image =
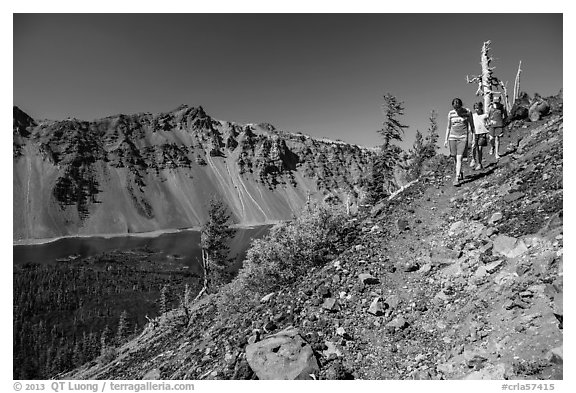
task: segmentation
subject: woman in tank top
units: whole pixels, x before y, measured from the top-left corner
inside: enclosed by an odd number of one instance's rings
[[[450,148],[450,155],[454,157],[455,165],[455,175],[453,183],[455,187],[460,185],[460,181],[463,177],[462,172],[462,159],[467,147],[469,132],[474,132],[474,125],[471,113],[468,109],[463,107],[462,101],[459,97],[452,100],[452,105],[453,109],[448,114],[447,126],[445,142],[444,146]]]

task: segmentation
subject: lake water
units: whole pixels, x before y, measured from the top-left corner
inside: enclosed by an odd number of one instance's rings
[[[162,252],[172,259],[176,258],[196,271],[201,260],[200,239],[200,231],[186,230],[178,232],[162,234],[154,237],[144,237],[128,236],[107,238],[99,237],[65,238],[48,243],[33,245],[13,245],[13,264],[20,264],[28,262],[37,263],[56,263],[58,259],[66,258],[72,256],[87,257],[114,250],[128,250],[137,248],[146,247],[154,251]],[[230,256],[235,258],[234,267],[240,267],[252,239],[263,238],[269,231],[272,225],[265,225],[256,227],[238,228],[235,235],[230,244]]]

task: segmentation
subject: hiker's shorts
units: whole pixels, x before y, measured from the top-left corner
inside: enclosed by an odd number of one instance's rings
[[[476,134],[476,142],[477,146],[487,146],[487,137],[486,133],[482,134]]]
[[[453,156],[459,155],[463,156],[466,150],[467,144],[467,139],[462,139],[458,140],[449,140],[449,145],[450,155]]]
[[[502,127],[490,127],[490,133],[492,137],[502,137],[504,134],[504,128]]]

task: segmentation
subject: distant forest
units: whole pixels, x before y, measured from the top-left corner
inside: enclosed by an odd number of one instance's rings
[[[134,251],[106,253],[79,261],[63,262],[56,264],[27,264],[14,266],[13,327],[13,379],[48,379],[60,373],[77,367],[106,353],[140,331],[147,324],[146,315],[153,318],[159,315],[161,310],[176,307],[186,285],[197,291],[199,278],[178,263],[170,263],[151,250],[142,249]]]

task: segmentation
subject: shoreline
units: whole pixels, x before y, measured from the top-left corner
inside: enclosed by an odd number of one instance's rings
[[[198,226],[193,227],[176,229],[161,229],[147,232],[129,233],[114,233],[92,234],[87,234],[67,235],[49,238],[26,239],[18,240],[13,240],[13,246],[27,246],[42,245],[52,243],[64,239],[100,238],[108,239],[122,237],[134,237],[149,238],[158,237],[163,235],[183,232],[188,231],[200,231],[202,227]],[[274,225],[284,221],[282,220],[277,220],[263,223],[251,224],[234,224],[230,227],[237,229],[247,229],[261,226]]]

